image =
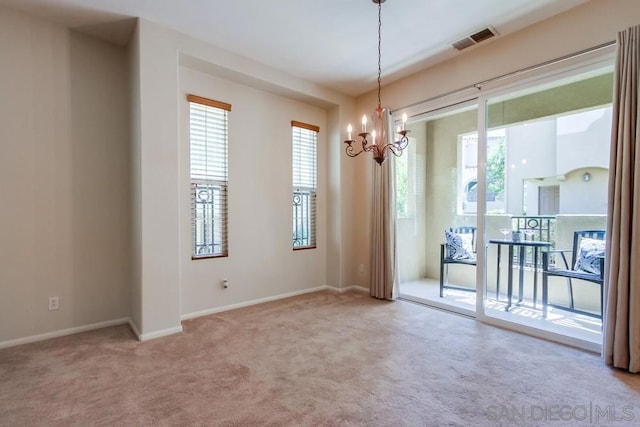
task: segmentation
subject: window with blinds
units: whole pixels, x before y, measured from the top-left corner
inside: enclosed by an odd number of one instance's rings
[[[192,259],[228,256],[227,229],[228,145],[228,114],[232,105],[193,95],[188,95],[190,110],[190,169],[192,234],[193,242]]]
[[[293,205],[293,249],[307,249],[316,247],[316,203],[317,181],[317,135],[320,127],[299,122],[292,121],[292,141],[293,191],[292,195]]]

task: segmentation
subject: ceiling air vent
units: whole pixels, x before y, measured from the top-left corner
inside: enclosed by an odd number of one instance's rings
[[[492,27],[488,27],[479,31],[453,43],[453,47],[460,51],[474,45],[489,39],[497,35],[498,33]]]

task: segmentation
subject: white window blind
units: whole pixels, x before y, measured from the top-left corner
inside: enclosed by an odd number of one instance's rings
[[[228,255],[227,230],[228,145],[228,114],[232,105],[217,101],[192,95],[187,96],[190,107],[190,157],[192,224],[193,247],[192,254],[193,259]]]
[[[292,121],[292,158],[293,180],[293,249],[304,249],[316,247],[316,203],[317,181],[317,135],[319,127],[300,122]]]

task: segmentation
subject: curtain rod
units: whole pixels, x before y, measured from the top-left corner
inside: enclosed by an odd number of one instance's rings
[[[480,90],[482,86],[491,83],[539,69],[550,65],[558,63],[606,48],[616,44],[616,41],[610,41],[605,43],[585,49],[553,59],[501,75],[488,79],[457,89],[414,103],[405,106],[391,111],[392,114],[397,111],[410,108],[441,98],[473,88]]]

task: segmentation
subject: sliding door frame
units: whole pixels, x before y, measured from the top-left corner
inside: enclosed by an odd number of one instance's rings
[[[525,77],[520,78],[499,87],[484,89],[478,99],[478,215],[483,215],[478,220],[478,239],[482,239],[484,244],[478,246],[478,266],[476,274],[476,294],[483,297],[476,299],[476,318],[481,322],[527,334],[533,336],[598,353],[602,353],[602,343],[597,343],[494,317],[488,315],[485,307],[487,283],[487,270],[486,259],[487,255],[486,220],[486,185],[487,137],[487,114],[489,101],[497,97],[506,96],[511,93],[545,85],[552,85],[559,80],[575,77],[591,72],[614,66],[615,46],[610,46],[597,53],[590,54],[588,58],[577,58],[562,66],[549,66],[550,69],[537,69]]]
[[[610,43],[552,61],[472,85],[460,90],[394,111],[395,112],[407,112],[413,122],[426,119],[467,106],[476,105],[478,116],[477,122],[478,142],[478,199],[476,225],[477,229],[476,306],[474,313],[443,303],[428,301],[428,305],[472,317],[484,323],[598,353],[602,352],[602,343],[596,343],[501,319],[487,315],[485,303],[486,299],[487,264],[486,211],[487,206],[486,202],[487,122],[487,106],[490,99],[507,95],[513,92],[547,84],[551,85],[556,81],[613,66],[616,46]]]
[[[409,123],[413,123],[433,119],[450,112],[454,112],[461,109],[468,108],[478,108],[478,100],[477,93],[471,92],[471,96],[469,93],[459,94],[461,96],[452,97],[448,97],[445,105],[443,105],[445,101],[436,100],[428,104],[422,104],[415,109],[402,110],[407,112],[410,118]],[[472,310],[452,305],[444,301],[429,299],[429,300],[402,294],[402,283],[400,286],[401,291],[400,293],[402,298],[436,308],[462,315],[467,317],[476,318],[477,310]],[[476,224],[479,222],[478,214],[476,214]],[[395,120],[394,125],[400,125],[399,121]],[[476,303],[479,295],[476,292]]]

